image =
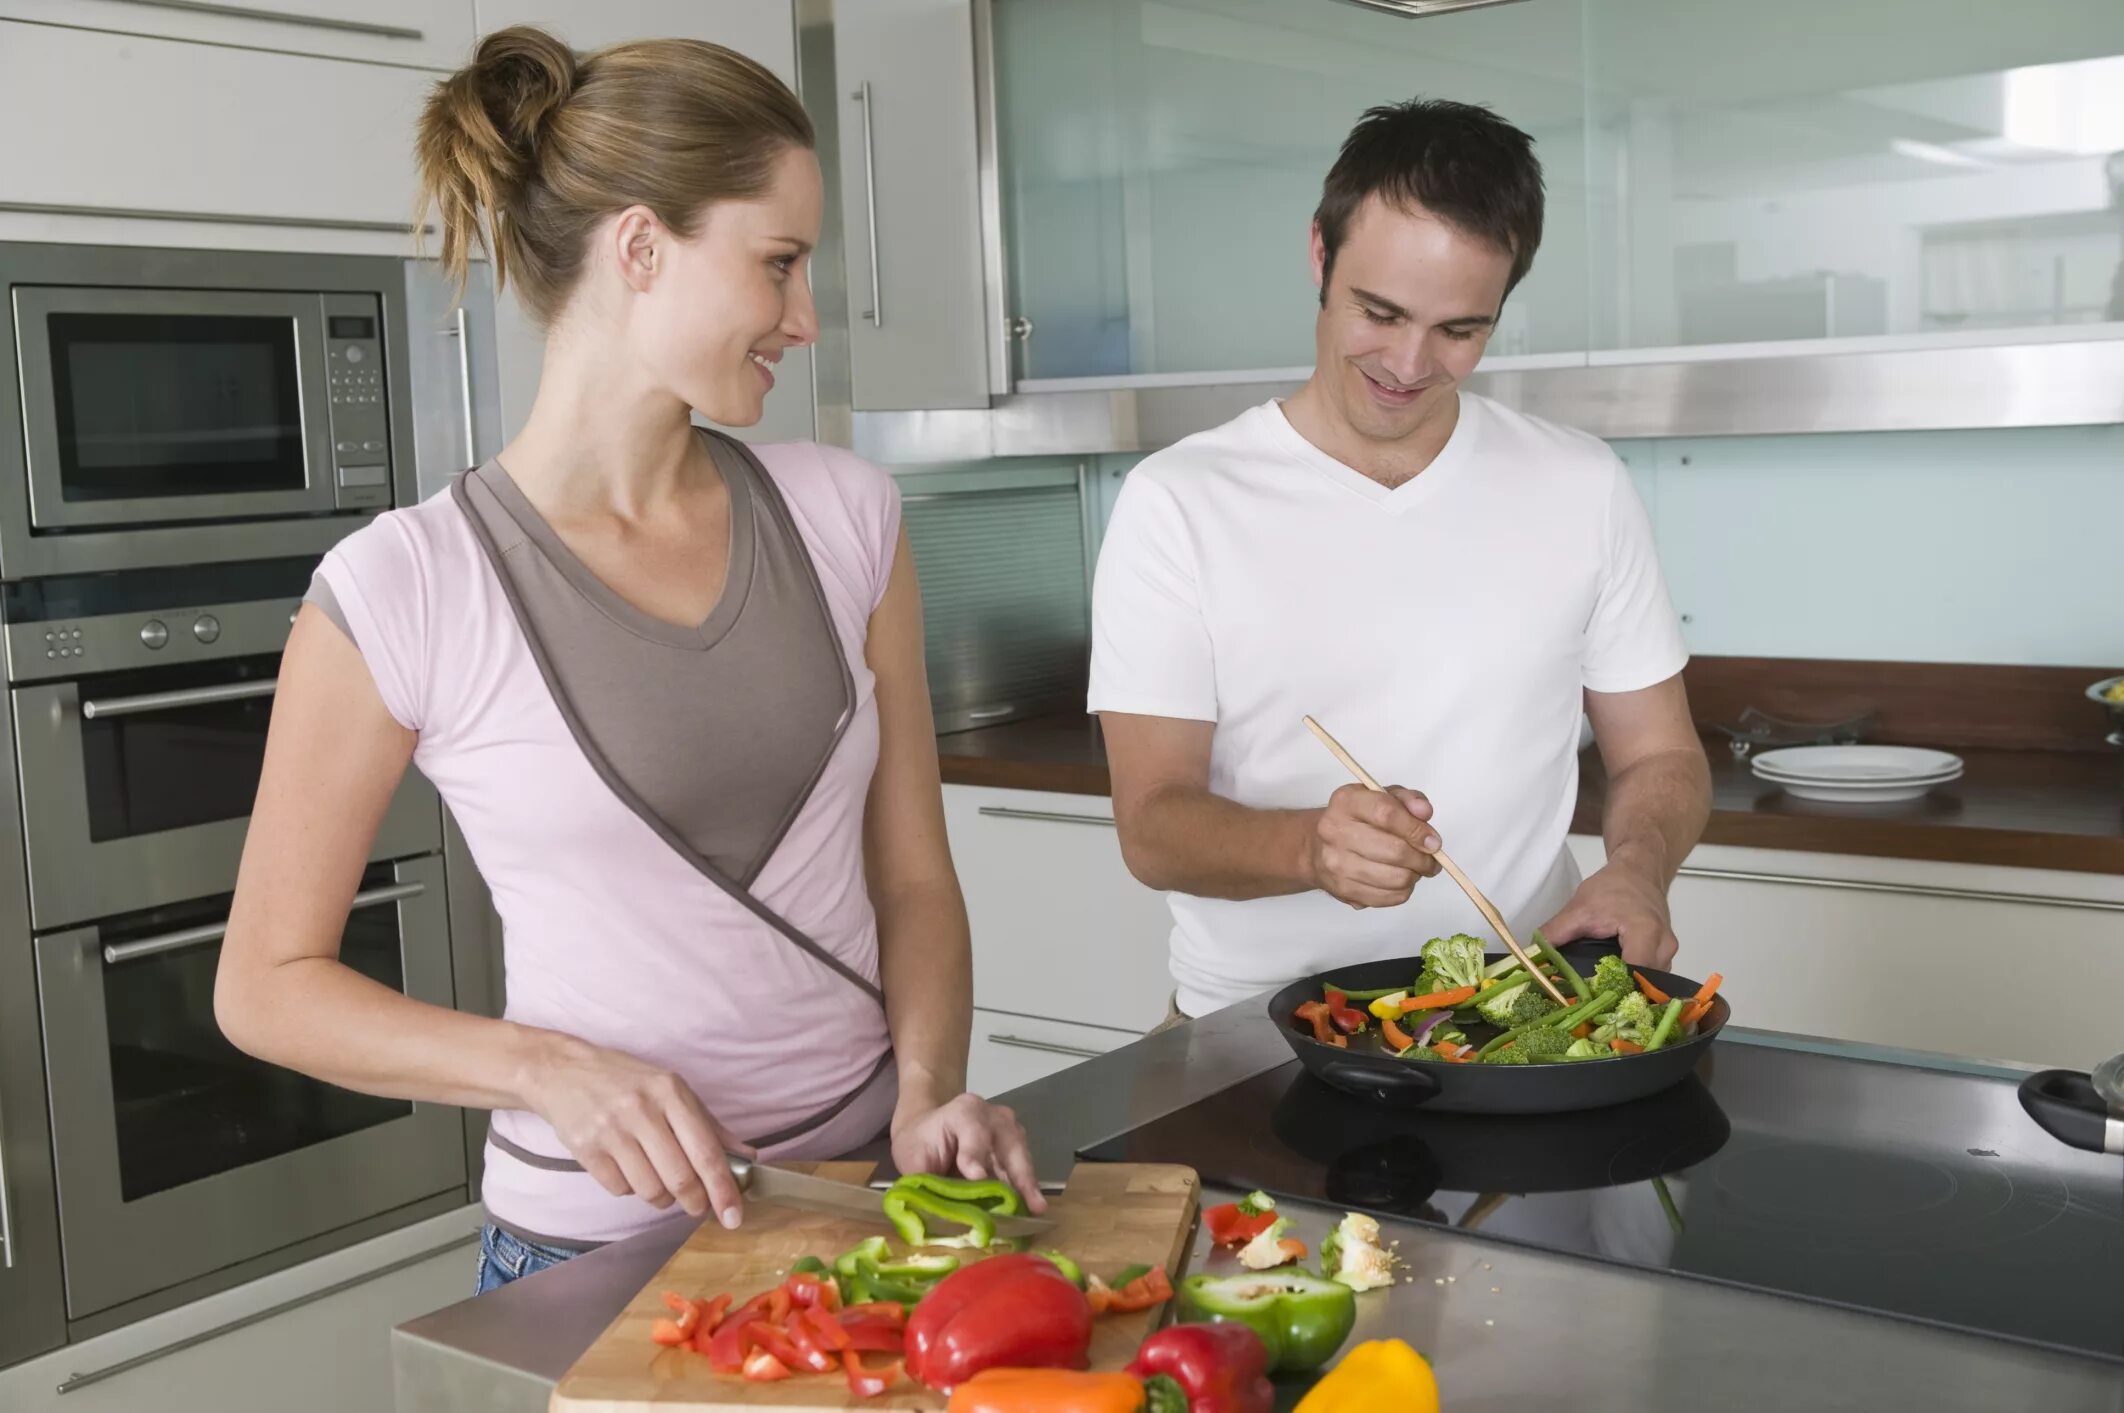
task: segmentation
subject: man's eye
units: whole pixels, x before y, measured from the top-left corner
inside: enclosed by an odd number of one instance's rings
[[[1456,341],[1467,341],[1476,336],[1478,330],[1471,328],[1448,328],[1442,331],[1449,339]]]
[[[1361,308],[1361,312],[1367,320],[1375,324],[1388,325],[1398,322],[1398,316],[1380,313],[1369,308]]]

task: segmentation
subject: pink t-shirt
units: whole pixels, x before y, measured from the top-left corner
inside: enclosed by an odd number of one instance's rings
[[[674,1070],[736,1137],[776,1133],[830,1107],[872,1077],[890,1041],[878,1004],[740,905],[676,853],[597,776],[552,699],[500,584],[460,507],[446,494],[384,516],[330,551],[319,568],[393,718],[419,735],[413,763],[437,788],[463,832],[504,925],[507,1019],[568,1034]],[[898,488],[887,474],[839,448],[796,442],[754,448],[788,507],[813,562],[854,684],[855,712],[815,787],[751,888],[758,899],[872,984],[879,980],[876,925],[862,866],[862,822],[880,739],[873,678],[864,658],[868,621],[885,592],[899,530]],[[580,1243],[619,1239],[668,1217],[635,1197],[614,1198],[586,1174],[531,1164],[489,1143],[482,1196],[492,1216],[517,1230]],[[872,1139],[888,1121],[896,1093],[889,1068],[858,1100],[818,1129],[769,1151],[768,1157],[829,1157]],[[542,1118],[525,1111],[497,1111],[493,1131],[529,1154],[564,1160],[568,1152]]]

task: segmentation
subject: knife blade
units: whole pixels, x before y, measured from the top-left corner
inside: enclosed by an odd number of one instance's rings
[[[885,1224],[882,1193],[866,1187],[805,1174],[731,1155],[729,1161],[734,1178],[749,1198]],[[1055,1225],[1051,1219],[1027,1215],[999,1216],[994,1218],[997,1235],[1014,1237],[1043,1233]]]

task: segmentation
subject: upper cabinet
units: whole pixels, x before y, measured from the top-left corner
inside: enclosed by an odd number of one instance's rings
[[[1969,334],[2005,342],[2124,318],[2124,4],[2117,0],[2050,0],[1944,9],[1932,0],[1699,0],[1591,0],[1583,6],[1590,157],[1595,192],[1592,348],[1609,351],[1849,337]]]
[[[74,27],[376,63],[454,69],[469,53],[474,27],[473,0],[273,0],[255,5],[244,0],[216,0],[212,5],[193,0],[0,0],[0,16]]]
[[[834,42],[841,220],[848,308],[852,406],[861,412],[988,407],[992,391],[991,352],[1000,336],[1000,311],[992,307],[986,272],[976,94],[976,34],[971,0],[845,0],[835,11]]]
[[[1579,0],[1536,0],[1410,20],[1324,0],[994,0],[996,91],[1011,314],[1031,319],[1018,370],[1023,379],[1283,368],[1311,363],[1317,301],[1308,260],[1309,229],[1324,178],[1347,132],[1367,107],[1423,96],[1488,103],[1536,136],[1551,201],[1544,241],[1532,273],[1509,300],[1492,355],[1562,353],[1587,347],[1583,54]]]
[[[1675,360],[1773,342],[1790,352],[2114,336],[2124,318],[2124,2],[2053,0],[1945,11],[1929,0],[1531,0],[1408,18],[1325,0],[993,0],[1008,312],[1032,321],[1017,370],[1027,380],[1294,368],[1311,364],[1315,294],[1305,253],[1310,218],[1342,138],[1367,107],[1420,95],[1483,103],[1536,137],[1550,204],[1534,272],[1509,300],[1490,349],[1489,368]]]

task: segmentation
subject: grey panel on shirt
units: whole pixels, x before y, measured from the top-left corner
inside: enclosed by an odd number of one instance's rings
[[[328,582],[318,575],[314,575],[304,596],[304,601],[317,607],[339,630],[351,642],[356,640],[343,609]]]
[[[673,625],[644,613],[609,589],[567,547],[496,461],[465,475],[462,501],[492,542],[529,630],[544,648],[558,690],[613,772],[642,805],[727,877],[748,888],[796,817],[834,748],[853,705],[853,689],[836,632],[800,532],[776,489],[748,458],[708,439],[730,493],[731,545],[724,588],[712,613],[697,626]]]

